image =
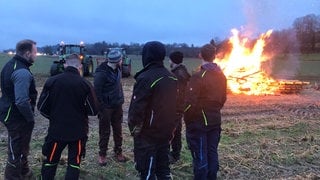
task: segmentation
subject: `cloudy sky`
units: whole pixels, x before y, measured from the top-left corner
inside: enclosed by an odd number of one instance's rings
[[[217,37],[221,40],[229,37],[231,28],[235,28],[250,36],[256,36],[270,29],[279,30],[290,28],[295,19],[310,14],[320,15],[320,0],[0,0],[0,51],[9,48],[14,48],[17,41],[27,38],[35,40],[39,46],[58,44],[61,40],[67,43],[77,43],[81,41],[91,43],[104,41],[112,43],[114,42],[123,43],[144,43],[151,40],[156,40],[166,43],[185,43],[199,46],[207,42],[211,39]]]

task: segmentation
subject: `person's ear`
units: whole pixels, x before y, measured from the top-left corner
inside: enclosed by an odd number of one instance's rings
[[[27,59],[31,58],[30,57],[30,51],[26,51],[23,56]]]

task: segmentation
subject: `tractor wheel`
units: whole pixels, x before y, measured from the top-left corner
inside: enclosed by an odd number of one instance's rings
[[[64,65],[59,63],[55,63],[51,65],[50,72],[50,76],[52,76],[62,73],[64,70]]]
[[[92,59],[90,59],[88,60],[86,61],[88,62],[84,62],[83,67],[83,76],[89,76],[93,75],[94,68]]]
[[[93,62],[91,59],[88,65],[88,69],[89,75],[92,75],[94,70]]]

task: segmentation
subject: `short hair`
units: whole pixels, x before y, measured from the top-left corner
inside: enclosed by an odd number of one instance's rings
[[[78,68],[81,67],[82,64],[81,63],[80,57],[76,54],[72,54],[70,55],[65,58],[66,66],[70,66]]]
[[[183,53],[179,51],[176,51],[172,52],[169,56],[170,59],[173,63],[178,64],[182,63],[183,61],[183,57],[184,59]]]
[[[33,44],[34,45],[36,45],[36,42],[32,40],[28,39],[23,40],[19,41],[16,45],[16,54],[20,55],[24,55],[27,51],[32,51]]]
[[[214,60],[215,58],[216,50],[215,46],[214,46],[211,44],[204,44],[206,45],[202,46],[200,50],[201,56],[204,59],[202,60],[209,61],[210,61],[210,62]]]

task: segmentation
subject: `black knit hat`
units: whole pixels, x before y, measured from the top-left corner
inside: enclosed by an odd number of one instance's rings
[[[182,63],[183,61],[183,53],[179,51],[176,51],[172,52],[169,56],[170,59],[173,63],[178,64]]]
[[[216,50],[215,46],[214,46],[211,44],[204,44],[206,45],[202,46],[200,50],[201,56],[203,59],[203,60],[211,62],[212,61],[215,59]]]

